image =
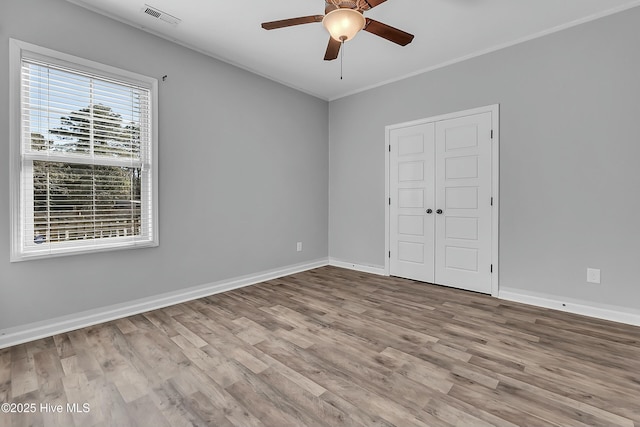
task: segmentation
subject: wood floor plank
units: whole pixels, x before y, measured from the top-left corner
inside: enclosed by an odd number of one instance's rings
[[[57,355],[57,350],[47,350],[34,354],[34,364],[40,391],[42,390],[44,384],[52,383],[62,378],[64,375],[63,367]]]
[[[11,413],[10,421],[7,425],[14,427],[28,426],[31,427],[40,427],[44,426],[44,417],[42,412],[37,409],[35,411],[29,408],[29,412],[24,412],[17,410]],[[16,399],[14,399],[14,403],[21,405],[26,405],[27,407],[31,407],[31,405],[36,405],[36,409],[41,401],[38,391],[32,391],[21,395]]]
[[[303,426],[314,426],[317,422],[309,414],[297,409],[286,399],[282,399],[276,391],[262,380],[259,376],[252,375],[245,370],[242,381],[237,381],[226,389],[231,395],[254,415],[268,425],[288,427]]]
[[[109,376],[122,399],[128,403],[141,398],[147,394],[149,389],[152,385],[147,377],[133,367],[127,367]]]
[[[184,427],[203,426],[207,424],[201,417],[197,410],[190,405],[186,398],[179,393],[171,381],[165,381],[149,391],[149,398],[167,421],[171,427]]]
[[[262,360],[275,370],[307,392],[314,396],[318,397],[325,393],[326,389],[305,376],[286,365],[266,354],[261,357]]]
[[[12,366],[12,362],[11,353],[9,349],[0,350],[0,404],[5,402],[9,402],[10,398],[11,384]]]
[[[115,321],[115,323],[120,331],[124,334],[126,334],[132,332],[137,331],[137,327],[127,318],[122,318],[124,319],[119,319]]]
[[[243,317],[234,320],[233,322],[241,327],[243,329],[238,332],[235,335],[244,341],[251,345],[253,345],[265,339],[268,334],[269,330],[253,321],[243,316]]]
[[[79,426],[84,425],[92,425],[104,420],[103,411],[105,408],[97,402],[100,402],[95,396],[100,392],[100,388],[95,386],[100,382],[96,381],[90,381],[84,373],[67,375],[61,379],[67,399],[67,403],[81,407],[86,403],[90,404],[91,411],[87,413],[72,410],[71,414],[75,425]]]
[[[210,418],[225,425],[227,421],[236,426],[241,427],[262,427],[263,423],[259,419],[254,416],[243,406],[224,388],[214,381],[210,381],[208,376],[204,372],[200,371],[200,375],[195,374],[192,378],[193,385],[198,390],[190,395],[191,403],[190,407],[202,418],[206,419]],[[238,369],[238,376],[243,375]],[[225,420],[220,417],[224,416]]]
[[[89,414],[83,417],[83,423],[77,425],[89,425],[89,416],[96,417],[96,413],[100,412],[101,421],[106,425],[116,425],[124,427],[135,427],[144,425],[143,420],[136,411],[130,411],[130,408],[124,400],[116,386],[105,378],[93,382],[94,394],[95,398],[92,400]],[[141,397],[148,397],[147,393]],[[159,426],[167,424],[158,424]],[[156,408],[154,412],[158,412]]]
[[[497,425],[492,423],[487,422],[469,413],[448,404],[441,399],[431,399],[425,407],[425,412],[454,426],[467,426],[490,427]]]
[[[69,338],[68,334],[60,334],[53,337],[59,357],[62,359],[75,355],[73,347]],[[121,320],[126,320],[125,318]]]
[[[105,374],[96,358],[99,353],[97,347],[96,348],[87,340],[87,331],[80,330],[68,333],[75,350],[74,358],[79,370],[89,379],[95,379]]]
[[[61,378],[45,383],[40,386],[40,394],[37,404],[39,405],[43,403],[51,405],[50,407],[55,407],[59,405],[66,409],[67,402],[68,403]],[[67,410],[60,412],[51,411],[51,412],[42,414],[43,420],[44,427],[71,426],[75,425],[71,414]]]
[[[640,427],[640,328],[501,300],[484,295],[392,277],[385,277],[331,267],[323,267],[250,286],[0,350],[0,402],[63,405],[61,413],[0,413],[0,426],[183,426],[258,427],[285,426],[374,427],[413,426],[603,426]],[[67,411],[67,404],[89,404],[89,412]]]
[[[296,383],[290,380],[275,369],[271,368],[260,373],[260,377],[275,390],[277,390],[283,398],[290,402],[302,411],[310,415],[312,420],[312,425],[324,425],[338,427],[343,426],[349,419],[349,415],[331,405],[326,401],[310,393]],[[356,426],[362,425],[354,422],[352,425]]]
[[[357,425],[362,425],[370,427],[392,427],[393,424],[380,417],[379,413],[367,411],[363,408],[355,405],[344,398],[327,390],[320,397],[321,399],[345,414],[349,414],[349,417],[343,425],[347,425],[350,423]]]
[[[188,404],[192,409],[207,425],[219,427],[234,427],[234,425],[226,416],[223,410],[211,404],[211,401],[202,392],[198,391],[187,397]]]
[[[508,404],[504,399],[500,399],[492,392],[488,392],[484,389],[479,390],[464,386],[458,385],[454,385],[448,395],[462,402],[465,402],[474,407],[481,408],[486,411],[495,415],[504,420],[517,425],[536,426],[548,424],[549,422],[526,412],[519,408],[515,408]]]
[[[33,357],[25,352],[23,357],[13,360],[12,359],[11,380],[11,398],[17,398],[27,393],[39,390],[38,389],[38,380]]]

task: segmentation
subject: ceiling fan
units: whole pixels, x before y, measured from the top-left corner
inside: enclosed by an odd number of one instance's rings
[[[374,34],[402,46],[409,44],[413,40],[414,35],[369,18],[364,18],[363,13],[385,2],[387,0],[325,0],[325,15],[314,15],[281,20],[262,23],[262,28],[269,30],[310,23],[322,22],[330,34],[330,37],[324,59],[329,61],[337,58],[342,43],[351,39],[361,30]]]

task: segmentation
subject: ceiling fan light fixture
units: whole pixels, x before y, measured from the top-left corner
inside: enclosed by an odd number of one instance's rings
[[[356,10],[347,8],[338,8],[326,14],[322,21],[323,25],[334,39],[341,42],[351,40],[358,32],[364,28],[366,21],[362,13]]]

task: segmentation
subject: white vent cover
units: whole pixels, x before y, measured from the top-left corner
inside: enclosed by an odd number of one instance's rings
[[[142,12],[155,18],[175,26],[182,21],[178,18],[169,14],[149,5],[145,4],[143,8],[142,7]]]

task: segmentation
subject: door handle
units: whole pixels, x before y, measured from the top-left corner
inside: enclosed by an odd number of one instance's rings
[[[438,214],[442,214],[443,213],[442,209],[437,209],[436,212]]]
[[[426,212],[427,214],[431,214],[433,212],[432,209],[427,209]]]

